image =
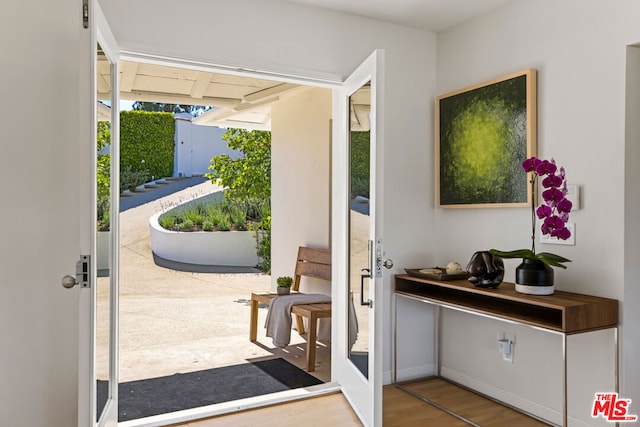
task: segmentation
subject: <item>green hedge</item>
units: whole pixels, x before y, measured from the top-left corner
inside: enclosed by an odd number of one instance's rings
[[[360,196],[369,198],[370,176],[370,132],[354,132],[351,132],[351,166],[351,199]]]
[[[174,167],[174,146],[175,124],[173,114],[169,113],[146,112],[142,111],[122,111],[120,114],[121,170],[130,170],[136,172],[145,172],[148,179],[172,176]]]

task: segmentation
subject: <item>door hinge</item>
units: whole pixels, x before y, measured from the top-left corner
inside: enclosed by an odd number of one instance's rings
[[[89,6],[88,1],[90,0],[83,0],[82,10],[83,28],[85,28],[85,29],[89,28]]]
[[[77,282],[81,288],[91,288],[91,259],[90,255],[81,255],[80,259],[76,263],[76,278]]]

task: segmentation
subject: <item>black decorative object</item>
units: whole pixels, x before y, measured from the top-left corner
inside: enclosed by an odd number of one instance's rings
[[[523,293],[535,295],[550,295],[554,293],[554,270],[547,264],[539,260],[529,259],[525,258],[522,262],[516,269],[516,291]]]
[[[467,278],[474,286],[484,288],[497,288],[503,280],[504,274],[504,264],[502,258],[495,256],[488,251],[478,251],[472,256],[466,268],[471,277]]]

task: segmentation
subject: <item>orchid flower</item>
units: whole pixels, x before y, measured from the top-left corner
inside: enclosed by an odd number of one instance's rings
[[[537,259],[549,265],[566,268],[562,263],[571,261],[557,255],[545,252],[536,254],[535,249],[535,237],[536,231],[535,227],[536,217],[542,220],[541,229],[542,234],[564,240],[570,239],[571,233],[566,226],[572,206],[571,201],[566,198],[567,192],[567,186],[565,176],[566,172],[563,167],[558,168],[554,159],[548,160],[542,160],[535,157],[530,157],[523,161],[522,167],[526,173],[532,173],[530,181],[532,198],[534,197],[536,181],[541,177],[541,185],[545,190],[541,193],[543,202],[536,210],[533,203],[531,203],[532,231],[532,250],[524,249],[507,252],[490,249],[492,254],[506,258],[526,258]]]

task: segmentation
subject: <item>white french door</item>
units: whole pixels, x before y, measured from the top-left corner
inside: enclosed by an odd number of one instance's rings
[[[119,120],[118,47],[96,0],[85,0],[84,11],[85,19],[80,33],[81,41],[81,58],[85,58],[80,75],[80,102],[83,106],[78,121],[78,128],[83,142],[79,158],[86,159],[80,166],[79,184],[81,196],[80,270],[86,269],[86,282],[79,280],[80,308],[78,426],[117,426],[117,339],[118,252],[119,170]],[[102,198],[98,197],[97,173],[98,169],[98,132],[107,147],[102,152],[110,152],[110,179]],[[99,244],[98,220],[102,221],[106,214],[109,222],[106,245]],[[99,100],[111,105],[110,113],[108,108],[98,104]]]
[[[371,427],[382,425],[382,310],[383,303],[382,266],[382,167],[381,147],[383,142],[382,123],[382,91],[383,51],[377,50],[348,77],[341,88],[333,90],[333,118],[332,251],[333,279],[332,298],[333,304],[332,369],[333,380],[341,385],[342,391],[364,424]]]

